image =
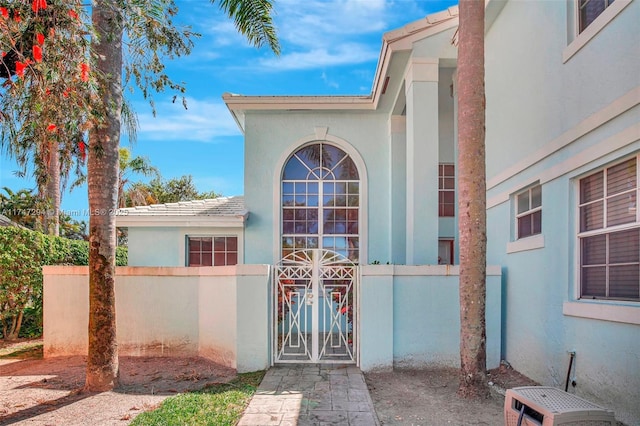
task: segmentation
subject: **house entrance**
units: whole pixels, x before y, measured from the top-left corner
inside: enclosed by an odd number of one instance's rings
[[[291,253],[285,257],[275,266],[273,280],[274,286],[273,309],[274,337],[273,342],[274,360],[277,364],[291,362],[298,363],[357,363],[357,314],[358,274],[357,265],[346,257],[334,251],[323,249],[304,249]]]

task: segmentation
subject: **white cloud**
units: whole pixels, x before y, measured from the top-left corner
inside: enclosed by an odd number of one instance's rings
[[[385,0],[278,0],[274,6],[274,20],[282,50],[281,54],[278,58],[268,52],[257,62],[271,70],[293,70],[357,64],[370,61],[375,61],[378,57],[381,33],[388,28],[389,3]],[[206,9],[197,2],[186,2],[199,19],[190,21],[196,31],[202,33],[202,38],[196,41],[197,45],[206,49],[199,48],[194,54],[201,66],[207,67],[207,59],[218,59],[223,62],[223,57],[242,55],[250,46],[244,37],[239,34],[231,20],[214,7]],[[256,64],[255,56],[252,52],[247,67],[254,68]],[[370,40],[373,35],[375,41]]]
[[[200,100],[188,97],[187,102],[188,109],[186,111],[180,102],[173,103],[169,101],[165,101],[156,103],[156,117],[149,112],[137,114],[140,125],[138,132],[138,139],[153,140],[184,140],[202,142],[215,142],[215,137],[240,135],[240,131],[228,110],[222,101]]]
[[[259,60],[259,64],[263,67],[273,70],[293,70],[319,68],[325,67],[345,65],[358,64],[378,59],[378,51],[365,44],[351,43],[346,43],[331,49],[322,47],[309,50],[295,52],[276,58],[264,58]]]
[[[339,88],[339,84],[335,81],[331,79],[327,76],[326,72],[323,71],[321,75],[321,79],[324,81],[327,86],[332,88],[337,89]]]

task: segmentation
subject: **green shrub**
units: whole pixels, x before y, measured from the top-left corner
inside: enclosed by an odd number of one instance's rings
[[[46,235],[33,231],[16,227],[0,227],[0,338],[11,339],[18,337],[35,337],[42,334],[42,265],[88,265],[89,242]],[[116,251],[116,265],[121,266],[127,265],[127,247],[118,247]]]

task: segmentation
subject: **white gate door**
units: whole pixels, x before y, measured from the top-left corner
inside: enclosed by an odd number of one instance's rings
[[[274,362],[347,363],[355,363],[357,352],[357,288],[358,280],[357,265],[344,256],[330,250],[318,249],[307,249],[294,252],[282,259],[274,269],[274,297],[273,301],[274,325]]]

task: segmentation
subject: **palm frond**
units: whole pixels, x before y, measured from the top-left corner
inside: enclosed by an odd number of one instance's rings
[[[233,20],[237,30],[247,38],[250,43],[259,48],[267,44],[275,54],[280,54],[280,46],[277,37],[277,31],[272,19],[273,4],[273,0],[220,0],[219,7]],[[215,0],[211,1],[215,4]]]

